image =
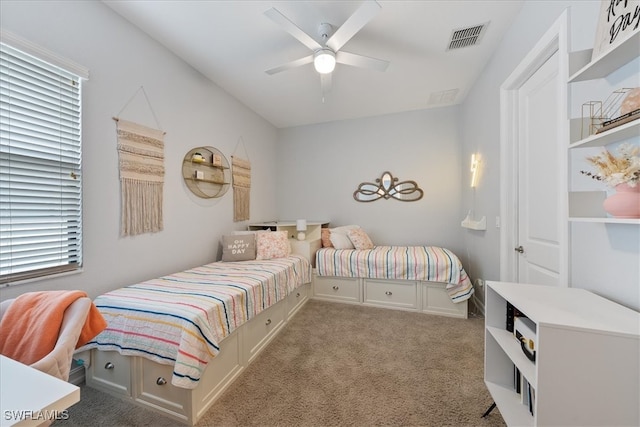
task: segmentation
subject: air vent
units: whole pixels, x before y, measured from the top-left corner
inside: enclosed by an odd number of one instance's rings
[[[459,89],[455,89],[443,90],[444,91],[434,92],[430,95],[428,103],[431,105],[440,104],[451,104],[454,102],[459,91]]]
[[[486,23],[470,27],[453,30],[450,42],[448,46],[447,50],[457,49],[475,45],[479,43],[481,39],[485,32],[488,22]]]

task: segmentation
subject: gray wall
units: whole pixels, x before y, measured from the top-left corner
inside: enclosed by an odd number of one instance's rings
[[[40,2],[3,0],[0,4],[1,27],[90,69],[90,78],[83,87],[83,127],[84,269],[82,273],[51,280],[43,280],[1,289],[1,299],[14,297],[24,292],[51,289],[82,289],[93,297],[115,288],[216,260],[220,236],[232,229],[244,228],[246,223],[233,223],[231,190],[221,199],[204,200],[193,196],[184,184],[181,175],[181,162],[187,151],[196,146],[207,145],[218,147],[229,159],[241,135],[253,166],[252,213],[259,212],[265,217],[276,216],[275,192],[276,134],[275,128],[120,17],[99,1]],[[155,127],[152,109],[165,135],[164,232],[126,238],[119,238],[119,184],[114,115]],[[142,93],[131,99],[142,85],[152,106],[147,105]]]
[[[402,244],[424,244],[444,246],[454,251],[461,251],[460,205],[461,177],[460,144],[457,115],[459,109],[451,107],[285,129],[279,130],[278,159],[282,167],[278,175],[278,212],[280,217],[330,220],[332,226],[358,224],[370,235],[374,243],[379,245]],[[361,182],[375,182],[386,170],[401,181],[413,179],[424,192],[424,197],[416,202],[403,202],[392,199],[363,203],[354,200],[353,193]]]
[[[189,194],[180,177],[180,163],[187,150],[198,145],[213,145],[230,157],[241,135],[253,166],[251,201],[252,221],[302,218],[328,220],[337,225],[356,223],[365,228],[377,244],[430,244],[448,247],[458,254],[471,277],[499,280],[499,230],[493,226],[499,213],[499,87],[565,8],[571,6],[571,50],[587,49],[593,45],[599,1],[528,1],[462,106],[277,130],[99,2],[1,1],[0,8],[1,26],[89,68],[91,77],[84,87],[84,273],[2,289],[1,300],[29,291],[47,289],[83,289],[93,296],[114,288],[216,259],[219,237],[228,230],[244,228],[245,223],[233,224],[231,195],[207,202]],[[144,87],[166,137],[165,230],[161,233],[130,238],[119,238],[119,190],[113,116],[118,114],[140,86]],[[639,226],[580,224],[572,227],[571,285],[586,288],[640,310]],[[415,180],[426,193],[422,201],[409,203],[387,200],[357,204],[351,195],[361,181],[375,181],[386,169],[401,180]],[[154,119],[143,99],[136,98],[120,116],[154,126]],[[470,153],[482,154],[483,166],[479,187],[474,192],[468,187]],[[463,230],[459,221],[474,207],[476,217],[488,216],[487,232]],[[626,77],[606,82],[604,90],[614,89],[638,69],[637,61],[622,72]]]
[[[570,52],[588,49],[593,46],[600,1],[527,1],[519,15],[468,96],[461,109],[462,158],[469,159],[473,152],[482,153],[483,167],[479,186],[475,192],[463,185],[462,204],[463,213],[475,206],[476,216],[487,215],[488,227],[486,232],[466,231],[463,237],[466,250],[470,255],[467,267],[477,277],[493,280],[500,280],[500,230],[495,227],[495,218],[500,215],[500,106],[499,102],[500,86],[566,8],[570,6]],[[588,289],[629,307],[640,309],[640,248],[639,227],[635,225],[578,224],[571,226],[570,286]],[[572,105],[570,117],[581,118],[581,103],[591,100],[603,99],[615,89],[639,85],[638,77],[640,70],[637,59],[603,81],[582,83],[571,86]],[[585,178],[573,173],[572,189],[577,190],[592,189],[595,183],[579,181]],[[476,297],[483,298],[482,289],[477,289]],[[580,152],[573,156],[587,156],[590,152]]]

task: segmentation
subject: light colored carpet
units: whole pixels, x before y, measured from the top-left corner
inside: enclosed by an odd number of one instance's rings
[[[480,417],[493,402],[483,382],[483,318],[472,318],[467,320],[399,311],[316,301],[308,302],[258,358],[241,375],[203,417],[198,426],[505,426],[497,408],[486,418]],[[69,420],[56,422],[54,426],[169,426],[177,423],[151,412],[84,386],[82,390],[82,401],[69,409]]]

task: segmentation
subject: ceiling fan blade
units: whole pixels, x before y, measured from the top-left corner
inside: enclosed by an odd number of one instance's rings
[[[305,65],[313,62],[314,56],[310,54],[309,56],[301,58],[279,66],[269,69],[265,71],[267,74],[271,75],[290,69]]]
[[[323,74],[320,74],[321,78],[321,84],[322,92],[323,96],[328,93],[331,92],[332,86],[332,73],[327,73]]]
[[[303,44],[314,51],[323,47],[320,44],[291,21],[276,9],[272,8],[264,12],[264,14]]]
[[[376,1],[372,0],[366,0],[329,39],[325,44],[335,52],[336,52],[343,46],[361,29],[378,13],[381,7]]]
[[[351,53],[343,51],[339,51],[336,55],[336,62],[347,65],[363,68],[373,69],[379,71],[384,72],[387,68],[390,62],[388,61],[365,56]]]

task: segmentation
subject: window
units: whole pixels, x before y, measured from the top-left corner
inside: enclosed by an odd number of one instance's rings
[[[20,281],[80,269],[82,262],[81,145],[81,76],[8,45],[0,42],[0,284],[5,285]]]

